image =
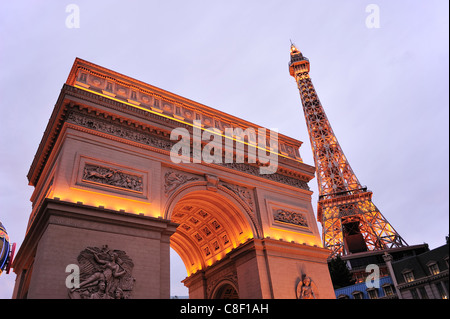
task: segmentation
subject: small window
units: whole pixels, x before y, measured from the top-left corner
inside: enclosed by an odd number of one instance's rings
[[[429,264],[428,267],[431,274],[431,275],[435,275],[439,274],[440,271],[438,266],[437,263],[431,263],[433,264]]]
[[[367,291],[370,299],[378,299],[378,290],[373,288],[371,289],[370,289]]]
[[[414,281],[414,276],[412,271],[408,271],[404,273],[403,274],[405,281],[406,282],[410,282]]]
[[[359,291],[356,291],[352,293],[352,294],[355,300],[356,299],[363,299],[363,293]]]
[[[383,289],[385,296],[394,296],[394,292],[392,286],[393,285],[387,285],[383,286]]]

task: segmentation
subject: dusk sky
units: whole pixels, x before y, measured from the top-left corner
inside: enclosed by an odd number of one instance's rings
[[[19,247],[23,240],[31,208],[30,196],[33,190],[26,177],[60,91],[76,57],[86,60],[267,128],[276,128],[281,133],[304,142],[300,150],[304,163],[314,165],[307,128],[297,87],[288,70],[290,39],[311,63],[310,76],[340,144],[360,182],[373,192],[373,203],[409,245],[428,243],[431,249],[443,245],[449,230],[449,3],[445,0],[350,1],[338,0],[304,1],[300,0],[260,1],[174,1],[66,1],[2,1],[0,8],[0,108],[2,116],[0,131],[0,218],[10,237]],[[179,282],[188,275],[178,256],[172,252],[172,295],[188,295],[187,289]],[[11,298],[16,275],[0,275],[0,298]],[[66,23],[68,4],[75,4],[79,9],[79,27],[70,28]],[[375,27],[366,21],[374,11],[366,10],[371,3],[378,9],[379,24]],[[313,206],[316,213],[318,188],[315,178],[310,184]]]

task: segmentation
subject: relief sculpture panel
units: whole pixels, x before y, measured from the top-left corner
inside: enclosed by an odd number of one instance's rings
[[[90,164],[85,164],[83,172],[82,180],[86,182],[92,182],[117,187],[138,192],[143,192],[143,181],[142,176],[139,176],[126,173],[119,170]]]
[[[80,282],[78,288],[70,288],[67,293],[71,299],[130,299],[135,281],[132,272],[134,265],[132,260],[124,251],[118,250],[110,250],[106,244],[102,248],[96,247],[88,247],[81,252],[77,259],[80,270]]]
[[[283,222],[299,226],[308,227],[307,219],[303,214],[296,212],[286,210],[282,209],[279,209],[274,212],[273,216],[275,221]]]

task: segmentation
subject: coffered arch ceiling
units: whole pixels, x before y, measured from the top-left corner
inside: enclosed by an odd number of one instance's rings
[[[216,261],[221,259],[234,248],[235,248],[250,238],[253,238],[253,232],[250,223],[243,210],[239,209],[237,205],[224,194],[203,190],[190,192],[183,196],[178,200],[170,214],[169,218],[174,222],[180,224],[175,234],[171,236],[171,246],[179,255],[183,261],[186,267],[188,275],[212,265]]]

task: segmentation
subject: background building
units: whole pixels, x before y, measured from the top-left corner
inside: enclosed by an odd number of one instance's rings
[[[383,252],[366,254],[359,254],[359,256],[345,256],[341,258],[346,262],[355,282],[353,285],[335,289],[336,298],[341,299],[448,299],[449,293],[449,270],[448,266],[449,250],[448,241],[445,245],[429,250],[427,244],[413,246],[407,247],[410,249],[397,249],[387,250]],[[379,267],[380,275],[380,281],[379,288],[367,288],[366,279],[369,273],[365,271],[368,264],[375,264]]]
[[[391,277],[395,278],[397,290],[400,298],[407,299],[448,299],[449,293],[449,246],[447,237],[447,244],[421,254],[412,256],[395,261],[395,260],[386,262],[391,264]]]
[[[381,278],[380,279],[380,288],[367,288],[366,282],[361,282],[354,285],[349,286],[341,288],[335,290],[336,298],[341,299],[397,299],[393,282],[390,276],[386,276]]]

